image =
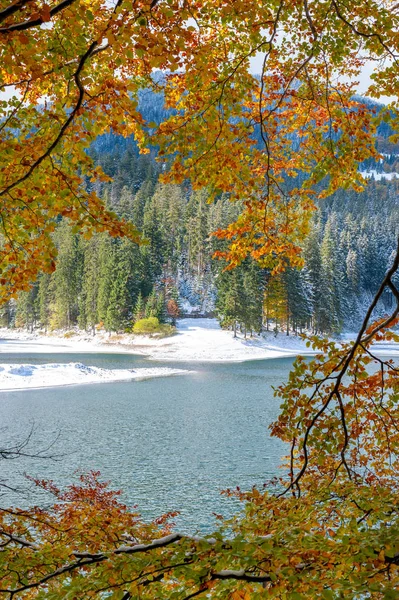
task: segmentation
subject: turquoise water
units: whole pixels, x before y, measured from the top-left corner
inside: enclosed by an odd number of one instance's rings
[[[56,460],[33,458],[1,462],[2,478],[12,485],[23,488],[23,495],[12,492],[2,493],[1,503],[23,505],[35,503],[47,504],[50,498],[33,488],[25,479],[24,472],[36,477],[53,479],[61,485],[71,481],[76,471],[100,470],[104,478],[111,480],[113,488],[123,489],[123,498],[127,503],[136,505],[147,519],[171,510],[181,511],[177,524],[182,529],[203,530],[211,526],[214,512],[229,515],[235,507],[233,502],[220,495],[222,489],[239,485],[243,489],[262,484],[278,473],[280,460],[285,451],[280,441],[270,438],[268,426],[278,415],[280,401],[274,397],[272,388],[286,380],[293,358],[258,361],[235,364],[212,364],[152,362],[140,357],[128,355],[82,354],[58,354],[44,355],[14,354],[8,358],[0,357],[3,362],[38,364],[52,362],[77,362],[107,368],[131,368],[143,366],[169,366],[196,370],[193,374],[124,383],[100,384],[0,393],[1,432],[3,448],[24,438],[33,426],[29,448],[33,451],[44,448],[54,440],[50,453],[57,456]]]

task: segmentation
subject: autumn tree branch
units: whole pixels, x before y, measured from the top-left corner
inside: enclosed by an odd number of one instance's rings
[[[78,90],[78,97],[76,102],[68,117],[60,128],[59,132],[53,141],[41,155],[40,157],[35,160],[26,173],[0,191],[0,197],[4,196],[17,186],[27,180],[41,163],[52,153],[64,136],[66,132],[79,113],[83,103],[84,97],[86,92],[80,78],[82,72],[87,61],[92,57],[108,48],[110,44],[99,45],[102,39],[108,30],[109,22],[99,39],[93,41],[90,45],[87,50],[80,58],[74,59],[62,65],[61,69],[78,61],[78,66],[72,77]],[[51,10],[50,14],[56,14],[77,0],[65,0]],[[152,0],[150,7],[150,11],[158,4],[160,0]],[[123,0],[118,0],[114,8],[113,13],[121,6]],[[36,22],[30,21],[29,27],[43,23],[41,19]],[[141,9],[136,16],[136,20],[144,13]],[[52,74],[53,69],[43,74],[44,75]],[[25,24],[20,24],[18,27],[26,29]],[[7,32],[0,27],[0,34]],[[11,27],[16,28],[17,25]]]
[[[370,39],[375,38],[396,63],[398,55],[393,52],[386,43],[383,39],[382,35],[378,32],[373,31],[369,32],[359,29],[355,24],[351,23],[349,19],[345,17],[339,6],[339,0],[332,0],[332,4],[339,19],[349,27],[356,35],[365,39]]]
[[[186,541],[190,543],[198,542],[214,545],[215,540],[211,539],[194,537],[179,533],[173,533],[168,535],[154,540],[147,544],[137,544],[133,546],[122,546],[111,552],[102,553],[76,552],[72,554],[77,560],[62,566],[38,580],[30,583],[26,583],[13,589],[6,588],[0,589],[0,593],[5,593],[10,594],[10,597],[21,592],[38,588],[49,581],[60,576],[85,567],[93,566],[108,560],[117,555],[129,555],[148,552],[166,547],[181,541]],[[228,570],[212,571],[211,569],[206,577],[210,580],[232,580],[255,583],[266,583],[272,580],[269,574],[259,575],[253,572],[244,569],[236,570]],[[36,545],[21,538],[18,538],[6,532],[3,534],[13,542],[21,545],[27,547],[32,550],[38,550]],[[177,566],[171,564],[161,569],[168,572]],[[154,580],[148,580],[148,585],[159,578],[155,578]],[[0,537],[4,532],[0,531]],[[140,577],[146,577],[145,573]],[[126,598],[131,597],[126,594]],[[182,563],[182,566],[187,563]]]
[[[399,293],[392,279],[399,268],[399,240],[398,238],[397,250],[391,266],[388,270],[378,290],[370,304],[356,339],[345,357],[341,359],[339,369],[334,368],[335,375],[329,374],[319,380],[315,385],[311,398],[318,394],[325,382],[333,378],[335,382],[331,390],[322,401],[322,405],[310,420],[309,424],[306,428],[300,449],[303,453],[303,464],[297,475],[292,477],[291,484],[283,491],[282,495],[296,487],[300,496],[300,488],[299,483],[307,470],[309,462],[309,456],[308,445],[311,432],[320,418],[326,411],[334,398],[338,401],[344,433],[344,442],[341,451],[341,462],[336,469],[336,474],[340,466],[344,465],[350,478],[352,474],[346,462],[345,453],[348,446],[348,432],[346,423],[345,412],[340,390],[343,379],[354,358],[357,349],[369,343],[375,336],[379,332],[391,325],[399,315]],[[368,327],[372,315],[382,295],[387,288],[393,291],[396,302],[396,306],[391,315],[381,323],[376,326],[369,334],[364,335]],[[297,439],[293,439],[291,455],[292,456]]]
[[[30,3],[34,1],[32,0],[18,0],[13,2],[8,6],[0,11],[0,22],[1,22],[7,18],[20,10],[25,6]]]
[[[38,16],[37,18],[33,19],[29,19],[25,21],[20,23],[16,23],[8,26],[0,27],[0,34],[7,34],[16,31],[24,31],[42,24],[46,22],[47,19],[42,16]],[[59,4],[52,8],[49,12],[49,17],[51,18],[61,12],[78,0],[63,0]],[[28,1],[23,3],[25,4],[32,0],[26,0]],[[1,12],[0,15],[0,21],[5,19],[1,19]]]

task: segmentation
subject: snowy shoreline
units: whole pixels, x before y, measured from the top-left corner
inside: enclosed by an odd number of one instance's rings
[[[63,364],[52,363],[42,365],[20,364],[0,364],[0,391],[18,391],[28,389],[38,389],[50,387],[61,387],[73,385],[104,383],[129,382],[161,377],[188,374],[194,371],[161,367],[157,368],[122,369],[110,370],[97,367],[87,366],[81,363],[69,363]]]
[[[163,338],[125,334],[120,335],[100,333],[93,337],[84,332],[68,333],[66,338],[51,334],[46,336],[35,332],[30,334],[25,331],[0,329],[0,364],[2,354],[12,355],[16,353],[33,354],[75,354],[96,353],[141,355],[152,361],[185,362],[227,362],[231,363],[289,357],[294,357],[298,355],[311,356],[316,353],[306,346],[305,340],[294,335],[286,336],[283,332],[275,336],[272,332],[246,339],[240,334],[235,340],[231,331],[222,330],[216,319],[197,318],[199,319],[181,319],[178,323],[176,335]],[[375,352],[381,355],[399,356],[399,344],[384,344],[374,345]],[[348,333],[342,339],[354,339],[357,335]]]
[[[222,330],[216,319],[183,319],[178,322],[176,334],[169,337],[161,338],[128,334],[121,335],[100,333],[93,337],[81,331],[70,337],[62,337],[53,334],[45,335],[35,332],[31,334],[25,331],[0,329],[0,364],[2,354],[25,353],[44,354],[101,353],[142,355],[153,361],[200,362],[239,362],[284,357],[293,357],[299,354],[312,355],[313,351],[306,347],[305,341],[295,336],[287,336],[280,332],[276,338],[273,333],[246,339],[240,334],[235,340],[231,331]]]

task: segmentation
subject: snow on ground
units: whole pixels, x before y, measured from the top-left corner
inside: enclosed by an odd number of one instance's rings
[[[301,353],[310,353],[304,341],[294,336],[287,336],[281,333],[276,337],[272,334],[265,336],[244,339],[241,334],[235,340],[232,332],[221,329],[216,319],[183,319],[178,322],[178,332],[176,336],[162,340],[163,344],[148,348],[148,354],[153,360],[198,361],[229,362],[240,362],[250,360],[275,358],[285,356],[294,356]]]
[[[216,319],[199,318],[195,319],[179,319],[176,334],[170,337],[162,338],[130,334],[116,335],[99,334],[94,337],[82,334],[67,338],[31,334],[21,331],[0,329],[0,353],[62,353],[105,352],[142,354],[154,360],[220,362],[240,362],[248,360],[274,358],[285,356],[294,356],[298,354],[312,354],[303,340],[295,336],[279,333],[277,337],[272,333],[245,339],[241,334],[234,340],[232,332],[221,329]]]
[[[399,178],[399,174],[395,172],[386,173],[384,172],[378,172],[375,170],[371,170],[367,171],[361,171],[361,175],[366,178],[370,178],[373,177],[375,181],[379,181],[382,179],[390,180],[394,179]]]
[[[39,334],[38,332],[31,333],[21,330],[11,330],[2,328],[0,331],[0,354],[19,353],[49,354],[50,353],[64,353],[109,352],[109,348],[101,346],[104,340],[99,336],[92,337],[84,333],[68,339],[61,336]]]
[[[37,388],[83,384],[103,383],[140,380],[151,378],[191,373],[191,371],[167,368],[148,368],[111,370],[87,366],[81,363],[68,363],[66,364],[46,364],[42,365],[20,364],[6,364],[0,365],[0,391]]]
[[[388,342],[385,341],[381,342],[377,342],[372,345],[372,350],[376,355],[385,356],[399,356],[399,344],[394,342]],[[357,336],[357,332],[344,332],[340,337],[341,341],[349,342],[353,342]]]
[[[207,319],[203,318],[193,319],[179,319],[176,335],[164,338],[128,334],[118,335],[98,334],[94,338],[85,333],[68,338],[30,334],[20,331],[0,330],[0,363],[2,353],[81,353],[88,352],[142,354],[153,360],[171,361],[228,362],[239,362],[254,360],[314,354],[303,339],[293,335],[287,336],[283,331],[276,336],[272,332],[246,339],[240,334],[235,340],[232,332],[221,329],[216,319]],[[379,354],[392,354],[399,355],[399,344],[377,344],[375,348]],[[348,334],[343,339],[355,338],[354,334]]]

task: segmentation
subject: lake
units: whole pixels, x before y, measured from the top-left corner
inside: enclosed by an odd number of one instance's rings
[[[59,456],[57,460],[47,460],[34,458],[2,461],[2,476],[10,484],[24,487],[23,495],[12,492],[3,493],[1,500],[3,506],[13,504],[20,506],[36,503],[44,504],[50,502],[48,496],[30,487],[24,476],[24,472],[37,477],[54,479],[58,485],[72,482],[75,471],[99,470],[104,478],[111,480],[113,489],[123,489],[123,499],[129,504],[136,504],[145,518],[152,518],[170,510],[182,512],[175,522],[180,529],[192,531],[209,529],[212,525],[214,512],[228,516],[235,508],[235,502],[219,495],[221,490],[239,485],[243,489],[262,484],[279,472],[280,459],[286,450],[281,442],[269,436],[268,425],[278,416],[280,400],[273,397],[272,386],[277,386],[286,379],[293,360],[288,358],[229,364],[153,362],[139,356],[111,354],[15,354],[1,357],[1,362],[37,364],[77,362],[112,369],[157,366],[178,367],[196,371],[186,375],[123,383],[97,384],[0,393],[2,447],[25,438],[30,429],[34,428],[29,448],[36,451],[56,440],[50,452]]]

